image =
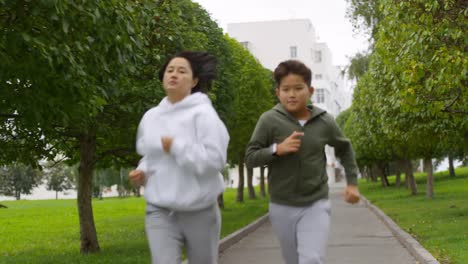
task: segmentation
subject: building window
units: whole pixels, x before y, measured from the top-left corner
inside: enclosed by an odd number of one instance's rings
[[[325,93],[324,89],[316,89],[315,93],[316,95],[316,103],[323,103],[321,104],[325,103]]]
[[[322,52],[320,51],[315,51],[315,56],[314,60],[317,64],[318,63],[322,62]]]
[[[290,49],[290,57],[292,58],[296,58],[297,56],[297,47],[295,46],[291,46]]]
[[[315,80],[321,80],[323,78],[322,75],[323,74],[315,74]]]

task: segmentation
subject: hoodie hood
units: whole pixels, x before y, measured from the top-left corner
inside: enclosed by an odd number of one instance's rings
[[[158,108],[159,108],[161,112],[174,111],[186,109],[191,108],[198,105],[205,104],[210,104],[211,106],[211,101],[207,95],[203,93],[199,92],[197,92],[187,96],[180,101],[176,102],[177,103],[172,103],[169,101],[167,96],[163,98],[163,100],[159,103]]]
[[[326,113],[326,111],[320,108],[313,105],[307,105],[307,108],[308,110],[311,114],[310,118],[307,120],[311,120],[325,113]],[[295,121],[296,121],[296,118],[291,115],[284,107],[281,103],[278,103],[273,109],[278,112],[282,114]]]

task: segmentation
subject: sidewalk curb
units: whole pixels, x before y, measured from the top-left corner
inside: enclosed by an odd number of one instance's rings
[[[387,226],[396,237],[408,250],[416,259],[420,264],[440,264],[432,255],[429,251],[428,251],[417,241],[413,237],[403,230],[389,217],[386,214],[364,197],[363,197],[361,193],[361,198],[366,206],[374,213],[375,213],[380,220]]]
[[[223,238],[219,243],[219,253],[221,253],[250,233],[255,230],[269,219],[269,215],[267,212],[266,214],[262,216],[253,222],[246,226]]]

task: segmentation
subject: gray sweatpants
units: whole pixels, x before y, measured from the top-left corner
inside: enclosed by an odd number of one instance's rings
[[[150,248],[152,259],[152,264],[181,264],[181,248],[185,245],[189,264],[216,264],[218,260],[218,245],[220,233],[221,221],[220,211],[217,204],[198,211],[182,212],[177,212],[158,207],[147,205],[145,226]]]
[[[270,219],[273,229],[278,237],[280,242],[283,257],[286,264],[323,264],[324,260],[326,247],[330,229],[330,215],[331,205],[329,199],[322,199],[306,207],[296,207],[281,205],[273,203],[269,204]]]

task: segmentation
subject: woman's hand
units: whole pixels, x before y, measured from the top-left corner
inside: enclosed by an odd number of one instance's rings
[[[129,172],[129,179],[132,184],[136,186],[140,186],[144,184],[145,182],[145,175],[143,171],[141,170],[133,170]]]
[[[344,198],[346,202],[353,204],[358,203],[360,199],[360,194],[358,189],[357,186],[353,185],[348,185],[345,189],[344,194]]]
[[[173,140],[173,138],[171,137],[161,137],[161,141],[163,149],[166,153],[169,153],[170,151]]]

